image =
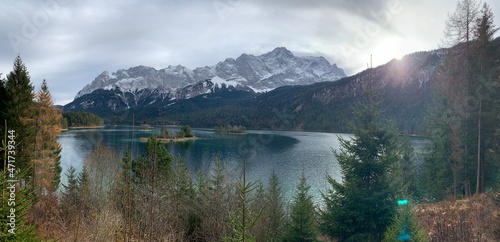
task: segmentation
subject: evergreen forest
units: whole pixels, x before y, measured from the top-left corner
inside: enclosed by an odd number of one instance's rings
[[[91,113],[85,112],[64,112],[63,114],[63,118],[62,123],[64,128],[68,128],[68,127],[72,128],[77,127],[90,127],[94,126],[95,127],[104,126],[104,122],[103,119],[96,115]]]

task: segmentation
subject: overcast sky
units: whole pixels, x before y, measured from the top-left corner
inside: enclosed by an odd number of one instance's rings
[[[73,100],[76,93],[103,71],[111,72],[139,65],[147,65],[158,69],[180,64],[192,69],[197,67],[214,65],[228,57],[236,58],[243,53],[258,55],[268,52],[279,46],[285,47],[298,56],[322,56],[344,69],[347,75],[352,75],[366,68],[372,53],[374,67],[390,60],[415,51],[436,49],[440,46],[448,13],[455,10],[456,0],[267,0],[122,0],[118,1],[88,0],[0,0],[0,71],[3,77],[12,70],[13,59],[19,54],[27,66],[37,91],[42,80],[46,79],[57,104],[65,104]],[[488,1],[496,17],[500,15],[500,1]]]

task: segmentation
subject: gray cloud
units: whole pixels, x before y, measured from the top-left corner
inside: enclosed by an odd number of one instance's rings
[[[120,1],[76,0],[31,0],[25,1],[5,0],[0,3],[0,72],[5,74],[11,70],[14,58],[19,53],[27,65],[35,85],[39,86],[42,80],[46,78],[57,104],[68,103],[79,90],[103,71],[113,71],[138,65],[148,65],[157,68],[180,64],[191,68],[214,64],[228,57],[237,58],[242,52],[257,55],[269,51],[278,46],[285,46],[297,55],[321,55],[345,70],[348,75],[354,74],[366,67],[370,54],[374,54],[374,65],[382,64],[396,55],[438,47],[447,13],[454,10],[455,0],[431,1],[405,0],[333,0],[329,1],[321,0],[231,0],[151,1],[127,0]],[[498,17],[499,3],[492,3],[492,7]],[[12,36],[21,37],[13,45]]]

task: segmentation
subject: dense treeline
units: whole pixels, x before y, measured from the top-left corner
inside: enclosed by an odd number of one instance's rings
[[[217,134],[244,134],[246,129],[245,126],[237,125],[231,126],[229,123],[228,125],[222,126],[223,125],[214,127],[214,132]]]
[[[68,125],[66,126],[70,128],[73,127],[87,127],[97,126],[101,126],[105,125],[103,119],[96,115],[91,113],[85,112],[64,112],[62,117],[66,120],[62,121]]]
[[[432,200],[440,200],[450,196],[457,198],[481,193],[492,189],[498,182],[498,176],[500,167],[498,150],[500,150],[500,135],[498,127],[500,120],[500,84],[498,64],[500,53],[499,39],[492,41],[493,36],[497,29],[493,23],[493,15],[489,6],[485,3],[482,7],[478,1],[464,0],[460,1],[454,14],[450,15],[445,33],[448,41],[456,46],[446,51],[434,88],[436,99],[433,106],[428,111],[427,135],[432,141],[430,152],[424,163],[425,167],[422,181],[428,198]]]
[[[59,186],[61,169],[60,162],[60,156],[61,148],[56,139],[61,130],[61,111],[55,108],[47,83],[44,79],[40,90],[35,92],[27,69],[19,55],[14,61],[13,69],[4,79],[0,79],[0,116],[2,124],[0,128],[2,136],[2,146],[0,150],[0,154],[3,160],[0,165],[3,171],[0,183],[2,194],[0,201],[0,241],[36,241],[40,240],[35,236],[35,226],[42,224],[51,218],[51,211],[57,210],[57,199],[55,192]]]

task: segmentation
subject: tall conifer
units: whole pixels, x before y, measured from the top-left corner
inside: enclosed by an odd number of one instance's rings
[[[279,179],[276,173],[273,171],[269,179],[266,197],[266,202],[267,206],[264,210],[264,214],[263,218],[268,226],[266,236],[266,240],[272,242],[276,242],[282,240],[284,234],[285,216],[285,212],[283,200],[283,196]]]
[[[7,80],[5,85],[8,96],[6,107],[5,117],[9,125],[9,129],[15,130],[17,135],[16,160],[18,167],[23,170],[32,166],[31,161],[33,157],[35,133],[33,115],[34,117],[34,89],[32,85],[28,71],[20,56],[17,56],[14,62],[13,69],[7,76]],[[28,170],[27,176],[32,176],[32,170]]]
[[[316,211],[312,199],[312,197],[309,193],[310,186],[308,184],[303,171],[299,183],[296,190],[293,201],[290,208],[290,221],[288,225],[287,232],[285,236],[285,241],[295,242],[299,242],[316,241],[317,232],[316,227]]]
[[[342,171],[342,183],[328,176],[331,187],[324,196],[326,208],[321,217],[322,222],[321,227],[324,234],[339,241],[381,241],[385,232],[396,212],[395,201],[400,188],[400,184],[393,184],[397,177],[401,153],[398,144],[397,130],[394,125],[387,125],[387,121],[382,118],[379,109],[379,104],[369,100],[367,104],[362,104],[354,111],[355,117],[350,127],[354,137],[350,139],[340,138],[340,150],[334,153]]]
[[[35,142],[34,167],[35,177],[35,184],[37,188],[49,192],[54,192],[58,188],[60,180],[60,174],[61,170],[60,159],[61,146],[57,141],[57,137],[61,131],[60,121],[62,117],[61,112],[55,108],[50,91],[48,90],[47,81],[43,80],[41,89],[36,95],[36,110],[35,121],[36,125]]]

